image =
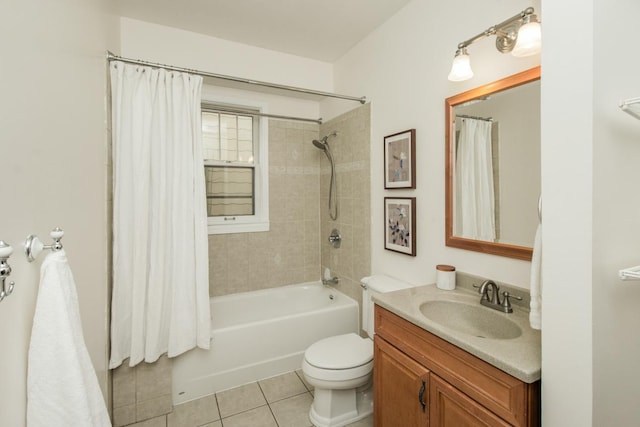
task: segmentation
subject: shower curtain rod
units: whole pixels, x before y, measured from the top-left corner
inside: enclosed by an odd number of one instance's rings
[[[323,123],[322,118],[315,119],[281,115],[262,113],[256,111],[232,108],[222,106],[207,104],[206,102],[202,104],[204,110],[213,112],[217,112],[238,114],[242,114],[250,116],[255,116],[278,119],[300,121],[321,124]]]
[[[460,114],[456,115],[456,118],[464,118],[480,120],[493,122],[494,121],[492,117],[485,118],[483,117],[468,115],[463,115]]]
[[[363,105],[366,101],[366,96],[357,97],[332,93],[290,86],[248,79],[232,76],[213,73],[180,67],[127,58],[116,55],[107,50],[107,57],[109,61],[115,60],[127,63],[153,67],[199,75],[203,77],[208,77],[226,80],[265,87],[314,95],[341,99],[360,102]]]

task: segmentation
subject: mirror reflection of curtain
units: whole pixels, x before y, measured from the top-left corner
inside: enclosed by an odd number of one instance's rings
[[[456,151],[455,180],[456,189],[454,235],[475,240],[492,241],[496,240],[495,225],[495,206],[492,151],[491,144],[491,131],[492,125],[490,121],[465,118],[461,120],[461,127]]]

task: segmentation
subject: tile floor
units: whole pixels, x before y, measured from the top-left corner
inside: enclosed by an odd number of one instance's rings
[[[174,407],[174,412],[167,416],[166,427],[312,427],[308,417],[308,412],[313,399],[312,392],[312,387],[305,383],[301,371],[296,371],[245,385],[240,387],[225,391]],[[371,416],[363,420],[349,425],[348,427],[370,427],[374,424]]]

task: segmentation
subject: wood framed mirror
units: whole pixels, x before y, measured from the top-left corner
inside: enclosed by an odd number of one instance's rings
[[[531,260],[534,236],[539,221],[540,173],[540,80],[541,72],[539,66],[450,97],[445,100],[445,240],[447,246],[524,260]]]

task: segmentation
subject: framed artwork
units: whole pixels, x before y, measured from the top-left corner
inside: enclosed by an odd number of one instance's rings
[[[385,249],[406,254],[412,256],[416,256],[416,197],[400,197],[396,198],[388,197],[384,197],[385,232]]]
[[[415,129],[411,129],[405,131],[384,137],[384,155],[385,189],[416,189],[415,170],[415,137],[416,133]]]

